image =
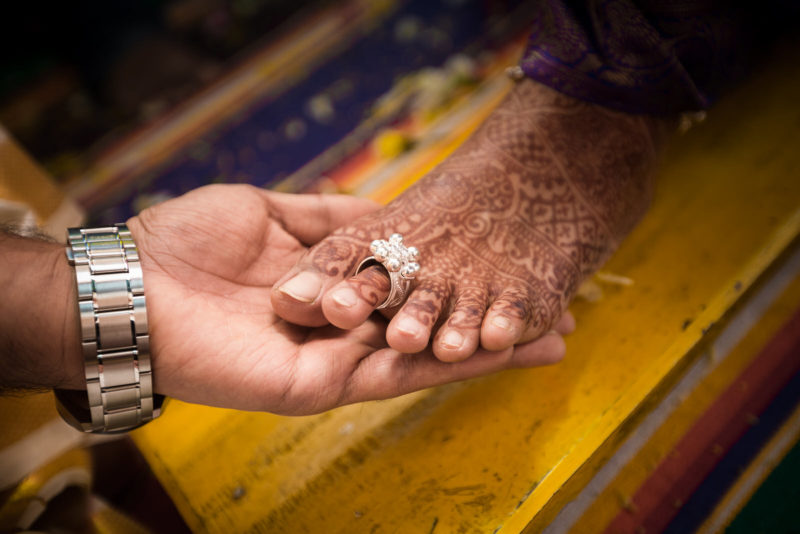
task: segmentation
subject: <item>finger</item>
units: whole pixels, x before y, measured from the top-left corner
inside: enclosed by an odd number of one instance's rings
[[[308,246],[318,242],[336,229],[361,216],[376,210],[381,206],[371,200],[345,195],[295,194],[280,193],[261,189],[273,217],[291,234],[304,244]]]
[[[433,343],[433,350],[436,357],[445,362],[454,362],[464,360],[470,356],[477,350],[480,340],[480,328],[487,307],[488,295],[484,289],[468,288],[460,293],[456,300],[453,311],[447,321],[438,331]]]
[[[556,364],[563,360],[566,353],[566,344],[562,335],[555,331],[548,331],[546,334],[532,341],[516,346],[513,360],[511,367],[524,368]]]
[[[386,321],[378,315],[372,317],[357,327],[346,331],[330,325],[310,330],[303,346],[304,354],[316,354],[315,347],[311,347],[311,343],[319,343],[326,349],[321,352],[323,360],[334,357],[348,365],[355,366],[361,359],[375,351],[388,348],[385,338]],[[362,348],[366,352],[361,352]]]
[[[512,368],[531,367],[554,364],[563,359],[566,349],[563,338],[554,331],[531,343],[497,352],[478,350],[472,358],[456,363],[446,363],[436,358],[430,350],[415,355],[403,354],[390,349],[380,350],[363,359],[353,374],[350,385],[341,403],[347,403],[390,398],[430,387],[477,377]]]
[[[450,294],[450,290],[445,282],[439,279],[429,279],[421,282],[412,292],[400,310],[392,319],[387,330],[386,339],[390,346],[396,350],[406,353],[415,353],[423,350],[428,345],[432,329],[437,321]]]
[[[390,281],[384,268],[377,266],[368,268],[354,276],[333,286],[322,298],[322,311],[327,320],[333,325],[343,329],[352,329],[363,323],[375,309],[379,305],[385,301],[389,293]]]

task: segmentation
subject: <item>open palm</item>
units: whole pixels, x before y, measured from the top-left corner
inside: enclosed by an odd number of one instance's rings
[[[439,361],[428,351],[410,356],[386,347],[384,319],[374,317],[358,328],[344,332],[333,327],[309,328],[288,324],[275,314],[270,303],[271,286],[313,245],[341,225],[378,207],[371,202],[345,196],[287,195],[245,186],[207,186],[144,211],[127,222],[139,249],[145,281],[156,391],[187,401],[220,406],[288,414],[313,413],[356,401],[391,397],[438,384],[464,379],[511,367],[541,365],[561,360],[565,348],[559,334],[548,335],[537,341],[497,353],[481,352],[462,362],[450,364]]]

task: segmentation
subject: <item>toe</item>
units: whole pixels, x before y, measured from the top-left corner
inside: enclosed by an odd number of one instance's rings
[[[514,344],[524,343],[539,338],[552,328],[556,328],[557,333],[564,334],[571,332],[574,327],[574,319],[570,313],[565,314],[562,320],[554,321],[558,314],[549,307],[544,299],[535,293],[516,290],[506,290],[491,306],[484,319],[481,331],[481,345],[488,350],[502,350]]]
[[[387,330],[387,341],[393,349],[406,353],[415,353],[423,350],[428,344],[432,330],[439,317],[450,294],[447,284],[441,280],[426,280],[414,289],[406,302],[392,320]]]
[[[525,323],[524,319],[518,316],[510,315],[506,312],[501,312],[490,310],[485,319],[481,329],[481,344],[486,350],[493,351],[498,351],[503,350],[515,344],[519,339],[524,329]]]
[[[477,350],[480,340],[480,329],[487,305],[487,295],[485,291],[477,289],[466,289],[458,296],[452,313],[444,324],[437,332],[433,346],[434,355],[441,361],[450,362],[462,361],[470,356]]]
[[[576,326],[576,322],[574,317],[571,312],[567,311],[561,317],[556,323],[553,327],[553,330],[562,335],[566,335],[570,334],[575,331]]]
[[[576,323],[574,317],[571,312],[566,311],[556,320],[549,320],[553,315],[549,313],[546,309],[542,308],[537,315],[535,311],[532,319],[528,321],[525,331],[516,343],[518,344],[525,343],[540,338],[547,333],[556,333],[563,336],[572,333],[576,327]]]
[[[483,321],[481,329],[481,344],[486,350],[495,351],[503,350],[517,343],[527,331],[531,315],[531,307],[527,298],[521,292],[513,291],[506,291],[491,305]]]
[[[383,269],[379,267],[371,267],[334,286],[322,296],[322,310],[325,317],[331,324],[343,329],[354,329],[365,321],[378,305],[385,301],[388,295],[390,287],[390,282]]]

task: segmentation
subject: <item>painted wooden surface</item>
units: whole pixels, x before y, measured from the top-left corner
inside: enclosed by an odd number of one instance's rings
[[[659,532],[684,507],[699,483],[711,472],[743,433],[757,423],[764,401],[769,403],[795,373],[800,363],[794,350],[780,350],[785,344],[775,345],[775,335],[795,332],[800,322],[800,248],[795,247],[792,259],[738,309],[723,331],[691,367],[669,394],[637,428],[576,499],[563,509],[546,530],[545,534],[596,532]]]
[[[568,340],[567,360],[551,368],[509,372],[387,401],[346,407],[317,416],[297,418],[229,411],[173,402],[162,418],[134,433],[136,441],[190,526],[195,530],[217,532],[534,532],[547,525],[570,498],[577,494],[649,408],[659,401],[742,297],[800,231],[800,108],[793,102],[800,91],[800,75],[788,61],[773,64],[710,112],[708,121],[676,140],[664,161],[654,206],[604,269],[633,279],[630,287],[605,286],[605,297],[596,303],[578,302],[573,307],[579,328]]]
[[[765,482],[788,456],[797,445],[800,440],[800,407],[798,407],[758,454],[720,501],[698,530],[698,534],[711,534],[722,531],[733,523],[742,512],[745,507],[750,505],[755,494],[761,491]]]
[[[83,210],[71,199],[66,196],[47,174],[0,125],[0,200],[14,203],[31,210],[37,223],[45,233],[56,239],[63,239],[65,227],[80,225],[84,218]],[[9,218],[4,214],[0,218],[5,223],[19,224],[20,222]]]

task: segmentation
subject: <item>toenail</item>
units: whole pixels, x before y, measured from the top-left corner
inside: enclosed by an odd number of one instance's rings
[[[316,299],[320,292],[322,284],[322,280],[319,275],[309,272],[302,272],[282,285],[278,290],[293,299],[305,303],[311,303]]]
[[[424,326],[419,321],[407,316],[398,319],[396,327],[398,331],[410,337],[416,337],[423,334]]]
[[[504,330],[512,332],[513,330],[511,321],[507,318],[503,316],[496,316],[492,318],[491,323],[495,326]]]
[[[445,334],[442,339],[442,346],[449,349],[456,349],[460,348],[463,344],[464,340],[464,336],[457,331],[453,330],[448,330]]]
[[[357,302],[357,297],[355,293],[352,289],[348,288],[343,288],[333,292],[331,298],[340,306],[345,308],[349,308],[354,306]]]

